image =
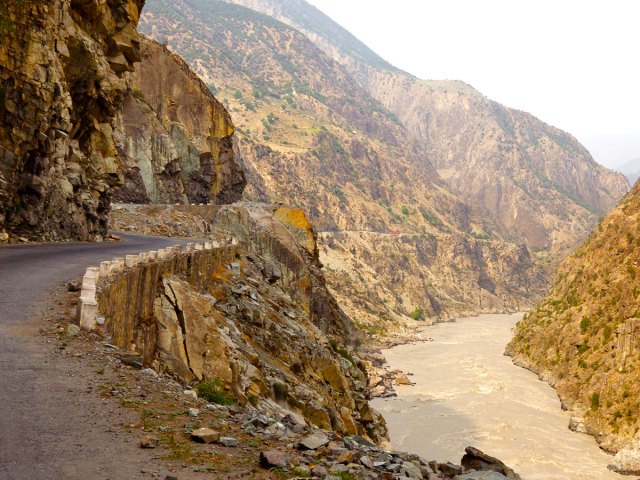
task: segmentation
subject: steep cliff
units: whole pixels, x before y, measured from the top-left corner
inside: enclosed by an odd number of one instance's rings
[[[623,176],[609,171],[597,164],[583,146],[568,134],[548,125],[526,113],[507,108],[489,99],[462,82],[420,80],[391,66],[335,22],[304,0],[234,0],[234,2],[272,16],[298,29],[347,70],[357,84],[394,114],[448,185],[469,202],[483,207],[503,237],[538,248],[566,252],[586,236],[601,215],[612,208],[629,187]]]
[[[100,239],[106,232],[110,198],[113,188],[123,183],[113,136],[114,119],[122,105],[126,90],[125,73],[132,70],[134,62],[139,61],[139,36],[135,29],[144,0],[99,1],[95,0],[55,0],[44,2],[10,0],[0,5],[0,228],[14,234],[36,239]]]
[[[434,242],[459,246],[459,254],[453,257],[463,265],[474,265],[472,271],[437,259],[438,248],[420,248],[427,259],[408,263],[406,274],[412,281],[398,283],[389,270],[378,278],[386,289],[405,301],[393,303],[393,321],[408,319],[407,315],[420,305],[429,316],[445,316],[461,311],[495,310],[530,304],[544,292],[544,277],[534,265],[540,260],[531,252],[513,256],[521,247],[504,239],[504,232],[485,210],[465,202],[441,179],[430,161],[391,112],[354,81],[350,73],[298,31],[255,11],[221,1],[155,0],[147,4],[140,29],[182,55],[233,115],[247,170],[248,185],[246,195],[251,200],[280,201],[303,208],[321,233],[321,243],[333,242],[328,255],[342,251],[367,252],[369,265],[384,265],[388,258],[371,246],[370,235],[382,234],[389,248],[402,250],[408,256],[416,252],[404,245],[405,233],[425,245]],[[331,275],[332,289],[339,298],[347,290],[345,281],[365,282],[345,264],[346,275]],[[499,265],[510,264],[515,260],[523,263],[514,266],[529,289],[516,287],[509,273]],[[441,281],[425,284],[418,280],[434,277],[470,287],[455,294]],[[366,283],[353,290],[359,303],[369,302]],[[484,284],[484,270],[493,272],[491,288]],[[430,308],[428,298],[437,299],[438,308]],[[482,261],[476,261],[476,250],[484,250]],[[477,300],[482,286],[483,304]]]
[[[141,37],[141,62],[130,76],[122,111],[118,118],[116,144],[122,160],[125,183],[116,193],[114,199],[121,202],[186,203],[231,203],[240,199],[246,182],[239,151],[235,144],[234,127],[230,115],[180,57],[172,54],[164,47],[149,39]]]
[[[208,222],[209,234],[221,239],[235,238],[237,245],[198,251],[148,263],[116,276],[100,290],[100,312],[105,315],[104,330],[118,346],[131,348],[144,357],[144,362],[169,373],[185,383],[216,379],[242,404],[252,401],[262,412],[281,418],[290,410],[296,411],[317,427],[350,435],[364,435],[379,442],[387,437],[383,418],[368,406],[367,377],[363,361],[357,356],[358,332],[327,289],[319,264],[315,233],[302,210],[286,207],[238,203],[226,206],[166,206],[168,229],[180,212],[212,214]],[[121,227],[128,223],[142,230],[146,215],[157,219],[156,206],[126,206],[117,221]],[[203,234],[203,230],[191,230],[189,234]]]
[[[612,212],[606,216],[582,246],[561,265],[549,295],[518,324],[514,338],[507,349],[516,362],[533,370],[554,386],[563,402],[574,410],[574,427],[592,433],[606,450],[617,451],[637,437],[640,421],[637,391],[640,380],[638,367],[640,363],[639,309],[640,283],[638,268],[640,261],[640,185],[636,185]]]

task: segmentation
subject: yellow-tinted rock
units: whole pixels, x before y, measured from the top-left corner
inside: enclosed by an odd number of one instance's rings
[[[294,235],[297,241],[302,245],[314,256],[316,249],[316,240],[314,230],[305,214],[300,208],[280,207],[274,211],[274,217],[282,222],[284,226],[288,228]]]

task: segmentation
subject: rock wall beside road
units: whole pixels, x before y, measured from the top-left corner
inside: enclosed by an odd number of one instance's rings
[[[121,107],[126,89],[125,76],[140,59],[138,34],[136,27],[144,0],[116,0],[107,2],[96,0],[54,0],[46,2],[11,0],[0,5],[0,229],[32,239],[45,240],[73,239],[93,240],[105,237],[111,191],[123,182],[113,137],[114,119]]]
[[[155,41],[141,37],[141,62],[131,75],[122,111],[117,120],[116,145],[123,163],[124,184],[115,195],[116,201],[140,203],[230,203],[240,199],[246,183],[240,152],[235,143],[234,126],[228,112],[183,60]]]
[[[231,245],[190,247],[185,251],[171,249],[101,264],[102,271],[119,270],[109,275],[101,275],[100,269],[88,271],[81,299],[81,325],[99,330],[115,345],[130,351],[134,362],[163,371],[185,384],[217,378],[227,391],[242,404],[250,403],[271,416],[283,415],[290,410],[299,413],[312,425],[350,435],[361,435],[378,442],[387,438],[383,417],[369,407],[365,366],[351,345],[351,324],[327,290],[318,267],[314,233],[301,210],[248,205],[222,207],[213,222],[224,232],[235,237]],[[97,276],[97,316],[91,316],[91,278]],[[246,219],[225,224],[225,219]],[[260,235],[260,243],[251,235]]]

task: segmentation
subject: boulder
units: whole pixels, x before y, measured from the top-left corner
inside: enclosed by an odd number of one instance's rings
[[[279,450],[269,450],[260,453],[260,463],[261,467],[266,468],[286,468],[288,464],[289,459],[288,455],[284,452]]]
[[[272,284],[278,281],[282,277],[282,273],[280,269],[273,261],[267,260],[264,265],[263,270],[262,268],[262,273],[264,277],[268,282]]]
[[[635,443],[625,447],[616,453],[608,467],[612,470],[618,473],[628,475],[640,475],[640,445]]]
[[[307,436],[300,441],[298,445],[298,449],[303,450],[315,450],[329,443],[329,438],[323,433],[318,432]]]
[[[217,443],[226,447],[233,448],[238,446],[238,440],[234,438],[230,437],[220,437]]]
[[[475,471],[477,472],[472,472],[461,475],[456,475],[452,480],[504,480],[508,478],[500,473],[492,471]]]
[[[215,442],[217,442],[220,438],[220,432],[209,428],[200,428],[191,432],[191,438],[195,441],[201,443],[209,444]]]
[[[464,470],[462,466],[453,464],[450,461],[445,463],[441,463],[437,464],[437,467],[440,472],[448,476],[454,476],[461,475]]]
[[[146,435],[140,439],[140,446],[141,448],[150,449],[156,448],[159,444],[159,439],[155,437],[148,435]]]
[[[510,479],[520,480],[520,476],[514,472],[514,470],[504,464],[503,462],[496,458],[488,455],[476,448],[470,446],[465,449],[466,454],[462,458],[461,462],[462,466],[469,470],[486,471],[493,471],[501,474]]]

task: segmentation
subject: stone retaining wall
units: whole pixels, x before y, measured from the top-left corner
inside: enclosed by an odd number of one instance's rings
[[[177,275],[198,289],[205,289],[213,273],[234,261],[237,251],[234,240],[231,245],[220,246],[217,242],[191,243],[184,248],[175,246],[102,262],[99,267],[88,267],[83,278],[81,292],[77,311],[80,327],[85,330],[98,330],[107,335],[116,346],[140,353],[144,356],[145,362],[152,362],[157,342],[157,324],[154,319],[153,304],[162,285],[162,278],[167,275]]]

